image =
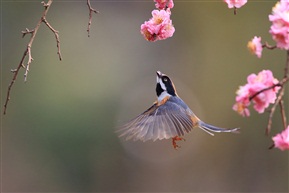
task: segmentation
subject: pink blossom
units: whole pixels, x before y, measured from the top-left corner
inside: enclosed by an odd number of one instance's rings
[[[155,0],[153,1],[157,3],[155,4],[156,8],[161,9],[173,8],[174,7],[174,3],[173,0]]]
[[[282,1],[276,3],[272,10],[272,14],[270,16],[269,14],[269,19],[272,23],[272,24],[269,31],[272,36],[272,38],[276,41],[278,49],[279,48],[288,50],[289,48],[289,1],[287,0],[280,0]]]
[[[228,8],[239,8],[246,4],[247,2],[247,0],[224,0],[224,3],[225,1],[228,5]]]
[[[289,150],[289,125],[285,130],[273,137],[272,138],[273,142],[274,140],[274,147],[278,148],[283,151],[285,150]]]
[[[240,115],[245,116],[250,116],[250,112],[248,108],[249,104],[250,106],[249,94],[249,90],[248,85],[244,85],[246,86],[240,86],[238,91],[235,93],[237,94],[236,98],[236,102],[233,107],[233,111],[234,110],[240,114]]]
[[[141,32],[145,38],[146,40],[151,41],[162,40],[168,38],[172,36],[175,30],[175,29],[170,18],[170,13],[169,9],[167,10],[154,10],[152,11],[152,15],[153,17],[148,21],[141,25]]]
[[[259,58],[261,58],[263,48],[262,45],[261,41],[261,37],[257,37],[255,36],[252,40],[248,42],[247,46],[249,50],[252,54],[254,54]]]
[[[258,75],[254,74],[249,75],[247,78],[247,84],[243,86],[240,86],[236,94],[237,94],[236,98],[236,102],[233,107],[233,109],[243,116],[250,116],[250,113],[248,108],[250,104],[251,100],[253,101],[255,110],[260,113],[263,113],[264,111],[269,105],[270,104],[274,103],[276,99],[276,95],[280,88],[280,87],[276,86],[271,89],[263,91],[253,98],[250,98],[253,96],[257,93],[262,90],[270,87],[277,84],[278,80],[274,78],[272,72],[269,70],[264,70],[260,72],[259,71]]]
[[[241,100],[237,101],[233,106],[233,110],[234,110],[244,117],[246,116],[248,117],[250,116],[250,112],[248,108],[248,107],[250,103],[246,104],[246,103],[241,101]]]

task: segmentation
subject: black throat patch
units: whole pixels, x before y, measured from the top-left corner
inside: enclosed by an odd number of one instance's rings
[[[174,87],[171,82],[166,84],[165,85],[167,89],[167,93],[173,96],[176,96],[176,93]],[[160,83],[157,83],[156,88],[156,93],[158,97],[163,93],[161,92],[165,92],[164,91],[161,86]]]
[[[164,90],[162,88],[160,84],[161,83],[157,83],[156,88],[156,93],[158,97],[159,97]]]

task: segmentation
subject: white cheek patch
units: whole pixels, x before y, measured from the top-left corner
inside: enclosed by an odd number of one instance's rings
[[[164,98],[169,97],[172,95],[168,94],[166,90],[167,90],[165,85],[162,80],[162,79],[157,76],[157,83],[159,83],[163,91],[161,94],[161,95],[158,96],[158,102],[161,102]]]
[[[165,85],[160,79],[160,82],[159,82],[161,86],[161,87],[165,92],[167,90]]]
[[[156,77],[156,82],[159,83],[160,81],[160,79],[157,75]]]

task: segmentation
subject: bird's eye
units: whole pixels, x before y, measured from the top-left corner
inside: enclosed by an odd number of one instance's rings
[[[169,80],[167,78],[163,78],[163,81],[166,82]]]

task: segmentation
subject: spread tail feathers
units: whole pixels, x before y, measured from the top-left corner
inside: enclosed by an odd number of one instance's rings
[[[201,121],[199,121],[199,125],[198,126],[203,130],[213,136],[215,135],[211,132],[215,132],[219,133],[223,132],[234,133],[239,133],[239,129],[241,128],[237,128],[229,129],[221,128],[205,123]]]

